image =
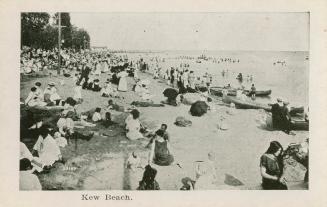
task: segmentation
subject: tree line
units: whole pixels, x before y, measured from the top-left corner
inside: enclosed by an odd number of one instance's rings
[[[26,46],[34,48],[51,49],[58,47],[58,29],[59,13],[56,13],[52,16],[48,13],[41,12],[35,13],[27,12],[29,13],[21,13],[21,47]],[[61,38],[62,42],[61,46],[64,48],[85,49],[90,49],[90,37],[87,31],[81,28],[79,28],[71,24],[70,19],[70,13],[61,13]],[[51,18],[53,19],[52,23],[50,23]]]

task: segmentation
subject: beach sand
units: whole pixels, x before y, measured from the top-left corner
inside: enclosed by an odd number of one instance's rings
[[[304,141],[309,135],[309,131],[298,131],[294,136],[286,134],[280,131],[269,131],[263,128],[261,117],[263,112],[259,110],[237,110],[234,115],[227,114],[228,107],[222,105],[216,100],[216,112],[210,112],[201,117],[193,117],[188,113],[190,106],[188,105],[158,107],[149,107],[139,108],[141,113],[140,118],[141,122],[150,129],[155,130],[163,123],[167,124],[171,140],[171,144],[176,163],[180,164],[181,168],[176,165],[163,167],[152,164],[159,171],[156,178],[162,190],[178,190],[182,186],[181,179],[185,177],[195,178],[195,167],[196,161],[205,160],[209,151],[215,152],[216,158],[215,162],[218,178],[217,189],[260,189],[261,178],[259,168],[260,157],[267,149],[271,141],[278,140],[285,148],[290,143],[296,143]],[[135,172],[124,168],[125,161],[132,151],[137,151],[146,165],[149,149],[143,147],[147,144],[147,140],[130,141],[126,138],[122,127],[114,126],[107,129],[100,129],[100,135],[96,134],[89,142],[78,140],[77,145],[72,144],[62,150],[63,157],[68,160],[66,165],[74,163],[80,167],[72,172],[63,170],[63,166],[58,165],[52,172],[39,176],[43,187],[47,189],[70,189],[89,190],[120,189],[135,190],[142,177],[143,170],[139,169]],[[43,89],[50,80],[58,82],[58,93],[64,98],[73,95],[73,78],[54,77],[33,78],[21,81],[21,98],[25,99],[30,89],[36,80],[41,82]],[[78,110],[85,111],[99,106],[105,107],[109,98],[100,97],[99,93],[83,90],[82,94],[84,101]],[[140,78],[152,80],[149,89],[154,95],[153,99],[156,104],[165,99],[162,93],[167,86],[162,80],[153,80],[149,74],[139,73]],[[117,103],[127,106],[134,100],[141,100],[131,90],[134,80],[128,77],[129,91],[120,93],[124,99],[112,99]],[[192,121],[192,127],[179,127],[173,124],[177,116],[182,116]],[[218,130],[217,125],[222,117],[229,130]],[[101,132],[106,132],[110,137],[101,136]],[[106,75],[101,75],[102,82],[106,79]],[[84,131],[95,130],[87,127]],[[62,79],[65,85],[59,84]],[[112,116],[122,116],[116,113]]]

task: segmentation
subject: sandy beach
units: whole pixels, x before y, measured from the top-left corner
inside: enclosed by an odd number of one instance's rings
[[[237,110],[233,116],[227,113],[228,107],[223,105],[220,100],[213,99],[216,106],[216,111],[208,113],[201,117],[194,117],[189,114],[190,105],[182,105],[176,107],[167,105],[163,107],[138,107],[141,113],[140,118],[141,122],[151,130],[157,130],[163,122],[168,126],[175,163],[179,163],[181,167],[174,165],[163,167],[152,164],[159,171],[156,178],[162,190],[179,190],[182,185],[181,179],[185,177],[195,178],[195,167],[196,161],[205,160],[209,151],[215,152],[216,158],[215,162],[218,178],[217,189],[260,189],[261,177],[259,169],[260,156],[264,153],[271,141],[278,140],[285,148],[290,143],[300,143],[310,136],[308,131],[297,131],[295,135],[288,135],[281,131],[268,131],[262,127],[263,122],[261,117],[265,112],[258,110]],[[107,129],[87,127],[80,131],[95,131],[94,137],[88,142],[79,140],[63,149],[62,153],[67,165],[79,166],[76,171],[64,170],[65,166],[59,164],[50,173],[39,176],[44,189],[68,189],[89,190],[120,189],[135,190],[142,177],[143,169],[138,169],[134,172],[124,167],[127,158],[131,152],[137,151],[142,159],[142,163],[146,164],[149,151],[145,146],[149,140],[129,141],[125,136],[123,127],[115,125]],[[58,84],[59,94],[65,98],[73,95],[73,79],[71,78],[49,76],[41,78],[24,78],[21,82],[21,98],[25,98],[36,80],[41,82],[44,87],[50,79]],[[109,98],[100,97],[99,93],[83,90],[82,92],[84,101],[77,110],[86,111],[93,108],[106,106]],[[167,86],[164,80],[154,80],[149,73],[139,73],[140,78],[152,80],[149,89],[151,93],[155,95],[152,99],[156,104],[165,99],[162,93]],[[135,82],[129,76],[128,81],[129,92],[120,92],[121,99],[113,98],[114,102],[128,107],[132,101],[141,100],[131,89]],[[173,124],[177,116],[182,116],[192,121],[192,127],[179,127]],[[229,130],[221,130],[216,126],[221,118],[229,126]],[[118,112],[113,114],[113,120],[118,121],[127,116]],[[100,82],[106,80],[106,75],[101,75]],[[102,136],[102,132],[107,134],[110,136]]]

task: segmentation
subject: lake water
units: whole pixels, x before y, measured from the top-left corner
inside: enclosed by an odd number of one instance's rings
[[[141,56],[147,61],[156,56],[164,57],[166,61],[160,64],[163,69],[174,67],[178,67],[182,63],[188,63],[191,70],[194,70],[196,75],[202,75],[207,72],[213,75],[213,86],[222,86],[229,83],[233,86],[238,87],[239,83],[236,79],[237,74],[242,72],[244,80],[243,84],[246,88],[250,88],[251,83],[246,80],[247,75],[253,75],[253,82],[258,90],[266,90],[271,89],[273,94],[268,98],[257,98],[257,101],[262,102],[274,102],[275,98],[280,97],[288,100],[292,106],[297,106],[302,105],[306,106],[309,102],[308,98],[309,88],[309,59],[308,61],[309,52],[294,52],[248,51],[209,51],[205,52],[201,51],[166,51],[161,53],[133,54],[136,56]],[[198,57],[203,54],[209,57],[213,57],[218,59],[223,58],[230,58],[237,61],[235,63],[225,62],[215,63],[211,60],[206,61],[204,60],[200,63],[196,63],[196,60],[179,59],[176,57],[185,56]],[[228,70],[228,76],[222,77],[222,70]],[[278,61],[286,63],[283,65],[279,63],[273,64]]]

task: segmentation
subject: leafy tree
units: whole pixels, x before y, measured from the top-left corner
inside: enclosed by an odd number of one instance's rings
[[[45,27],[49,22],[50,15],[47,13],[21,13],[21,45],[32,46],[36,47],[40,46],[38,42],[41,36],[42,31],[46,28]]]
[[[50,15],[47,13],[21,13],[21,46],[27,46],[37,48],[51,49],[58,46],[58,13],[55,13],[53,17],[55,26],[49,24]],[[61,39],[64,40],[62,44],[62,48],[68,48],[72,47],[77,49],[90,48],[90,37],[88,33],[84,29],[80,29],[71,24],[70,19],[69,13],[61,13],[61,30],[62,34]]]

